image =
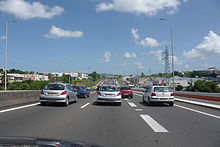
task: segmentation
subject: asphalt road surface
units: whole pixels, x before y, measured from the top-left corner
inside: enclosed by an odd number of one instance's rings
[[[74,103],[68,106],[68,107],[56,105],[42,106],[38,104],[28,107],[10,111],[0,111],[0,136],[15,136],[42,137],[67,140],[72,141],[78,140],[97,144],[108,147],[180,147],[220,147],[220,111],[218,110],[177,102],[175,102],[175,106],[170,107],[166,104],[150,106],[142,103],[141,95],[135,94],[133,99],[124,99],[121,106],[110,104],[97,105],[95,102],[96,95],[94,92],[90,97],[85,99],[81,98],[78,99],[78,103]]]

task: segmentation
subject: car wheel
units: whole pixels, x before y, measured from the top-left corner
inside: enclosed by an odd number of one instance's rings
[[[121,106],[121,102],[120,103],[119,101],[118,106]]]
[[[144,96],[142,96],[142,102],[145,103],[147,102],[144,100]]]
[[[40,102],[40,104],[44,106],[45,104],[46,106],[46,102]]]
[[[169,106],[173,106],[174,104],[175,103],[171,102],[170,101]]]
[[[134,96],[130,96],[131,100],[133,97]]]
[[[74,102],[75,103],[77,103],[77,97]]]
[[[69,98],[66,98],[65,101],[65,106],[68,106],[69,104]]]
[[[152,105],[152,101],[151,103],[149,96],[148,99],[148,105],[151,106]]]

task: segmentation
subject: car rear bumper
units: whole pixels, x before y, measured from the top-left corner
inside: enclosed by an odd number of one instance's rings
[[[55,103],[64,103],[66,98],[66,96],[56,96],[50,97],[52,96],[47,96],[41,95],[40,98],[40,102],[46,102],[50,103],[48,102]]]
[[[112,103],[113,102],[117,103],[121,103],[121,98],[97,98],[97,100],[95,101],[99,102]]]
[[[88,94],[86,93],[80,93],[75,96],[79,97],[84,97]]]
[[[122,97],[133,97],[133,94],[122,94]]]
[[[153,102],[165,102],[163,103],[170,102],[174,102],[174,98],[150,98],[150,101]]]

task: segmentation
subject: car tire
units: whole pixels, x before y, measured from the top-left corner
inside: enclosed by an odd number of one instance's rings
[[[151,106],[152,105],[152,101],[151,103],[149,96],[148,99],[148,105]]]
[[[46,105],[46,102],[41,102],[39,103],[43,106]]]
[[[75,103],[77,103],[77,97],[74,102]]]
[[[130,99],[134,98],[132,97],[134,96],[130,96]]]
[[[69,98],[66,98],[65,101],[65,106],[68,106],[69,104]]]
[[[173,106],[174,104],[174,102],[170,102],[169,105],[169,106]]]
[[[121,106],[121,102],[120,103],[119,101],[118,106]]]
[[[144,96],[142,96],[142,99],[143,103],[146,103],[145,99],[144,101]]]

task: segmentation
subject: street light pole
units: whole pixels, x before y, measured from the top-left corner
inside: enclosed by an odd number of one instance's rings
[[[172,22],[165,18],[160,18],[160,20],[168,20],[170,22],[171,26],[170,25],[171,37],[171,43],[172,57],[171,55],[172,59],[171,57],[172,63],[172,79],[173,83],[172,81],[173,89],[174,92],[175,90],[174,75],[174,48],[173,33],[173,26]]]
[[[6,32],[5,39],[5,66],[4,64],[5,70],[5,91],[7,91],[7,63],[8,49],[8,23],[13,22],[17,22],[13,20],[14,21],[7,21],[6,24],[5,28],[6,26],[5,34]]]

